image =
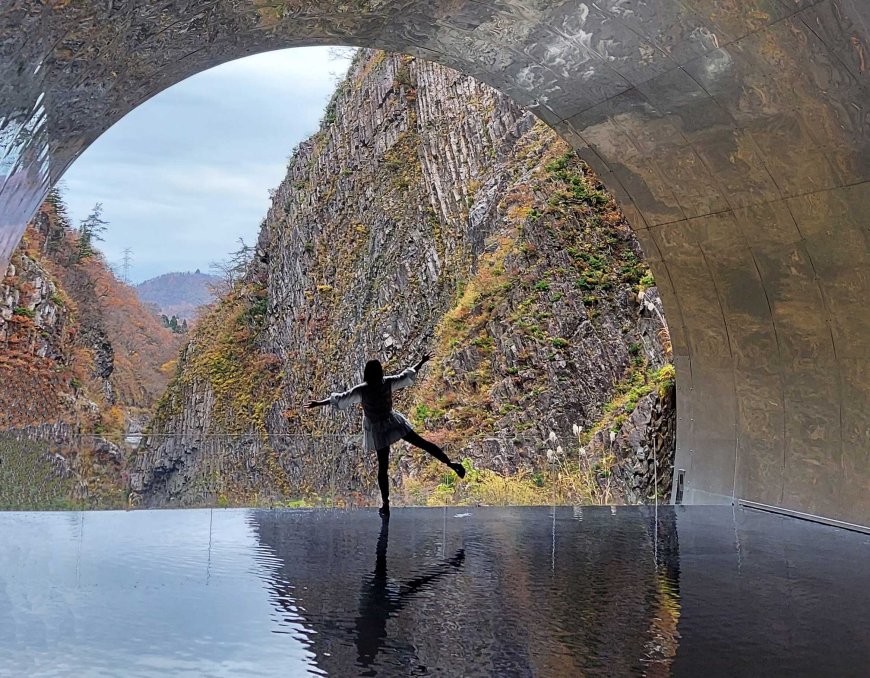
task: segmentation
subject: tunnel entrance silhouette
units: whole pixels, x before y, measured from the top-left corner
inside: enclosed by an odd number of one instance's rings
[[[29,218],[72,161],[114,122],[156,93],[202,70],[249,54],[293,46],[339,44],[381,48],[435,61],[484,81],[533,111],[572,144],[619,200],[645,251],[665,303],[678,377],[677,469],[683,469],[685,503],[726,503],[736,500],[865,525],[870,524],[870,293],[870,95],[870,7],[862,0],[751,0],[733,4],[708,0],[604,0],[594,5],[572,0],[389,0],[342,3],[331,0],[216,2],[41,2],[25,0],[0,11],[0,267],[4,268]]]

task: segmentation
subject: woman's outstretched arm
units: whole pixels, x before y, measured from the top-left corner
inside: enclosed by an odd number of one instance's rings
[[[431,354],[425,353],[415,365],[406,369],[402,372],[398,374],[388,378],[391,382],[391,390],[394,391],[409,386],[414,383],[417,373],[427,361],[431,360]]]
[[[325,406],[330,404],[329,398],[321,400],[311,400],[305,403],[305,408],[312,409],[318,407]]]
[[[306,402],[305,408],[312,408],[330,405],[340,410],[345,409],[353,404],[361,402],[361,398],[360,391],[362,384],[342,393],[333,393],[327,398],[320,400],[313,400]]]

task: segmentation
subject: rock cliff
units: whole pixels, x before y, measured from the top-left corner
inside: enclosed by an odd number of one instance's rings
[[[0,281],[0,508],[49,508],[84,503],[91,506],[116,506],[126,504],[127,485],[121,444],[130,421],[144,418],[168,381],[168,375],[159,368],[177,353],[179,339],[160,325],[159,320],[139,303],[133,290],[118,281],[97,252],[84,257],[76,249],[76,231],[69,225],[60,196],[55,191],[40,209]]]
[[[406,501],[549,501],[553,496],[584,501],[645,500],[654,492],[636,452],[659,440],[660,463],[667,463],[673,448],[673,372],[668,363],[667,331],[653,280],[630,230],[606,189],[551,130],[492,89],[443,67],[408,57],[362,51],[326,110],[320,131],[294,151],[286,178],[276,190],[257,243],[232,290],[199,325],[186,348],[131,477],[132,488],[146,503],[259,502],[298,498],[366,501],[373,488],[372,459],[359,448],[360,413],[314,414],[301,409],[304,401],[357,383],[365,359],[379,356],[390,370],[400,370],[426,349],[437,356],[395,406],[472,470],[465,483],[440,482],[441,470],[398,445],[394,456]],[[514,488],[501,496],[495,487]]]

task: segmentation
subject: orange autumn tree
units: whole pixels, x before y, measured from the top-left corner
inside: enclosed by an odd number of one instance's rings
[[[99,204],[77,230],[70,224],[63,201],[57,191],[53,190],[30,225],[0,284],[0,310],[5,299],[13,305],[0,315],[0,428],[13,428],[62,420],[77,425],[84,431],[120,437],[130,416],[147,414],[165,387],[170,375],[160,368],[175,359],[183,338],[162,326],[160,319],[140,302],[133,288],[118,280],[95,245],[108,223],[102,219]]]

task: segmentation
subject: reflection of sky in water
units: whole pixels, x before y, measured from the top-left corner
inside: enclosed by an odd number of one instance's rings
[[[870,609],[870,574],[854,564],[868,562],[870,535],[732,507],[660,507],[399,509],[386,527],[373,511],[148,511],[104,513],[0,513],[0,676],[292,676],[308,674],[401,676],[430,674],[468,677],[616,675],[733,676],[865,675],[870,656],[866,609]]]
[[[0,675],[84,675],[80,667],[89,666],[88,675],[295,675],[318,671],[298,634],[275,633],[274,609],[264,582],[272,574],[242,511],[168,511],[164,512],[50,513],[0,513],[0,533],[3,545],[0,555]]]

